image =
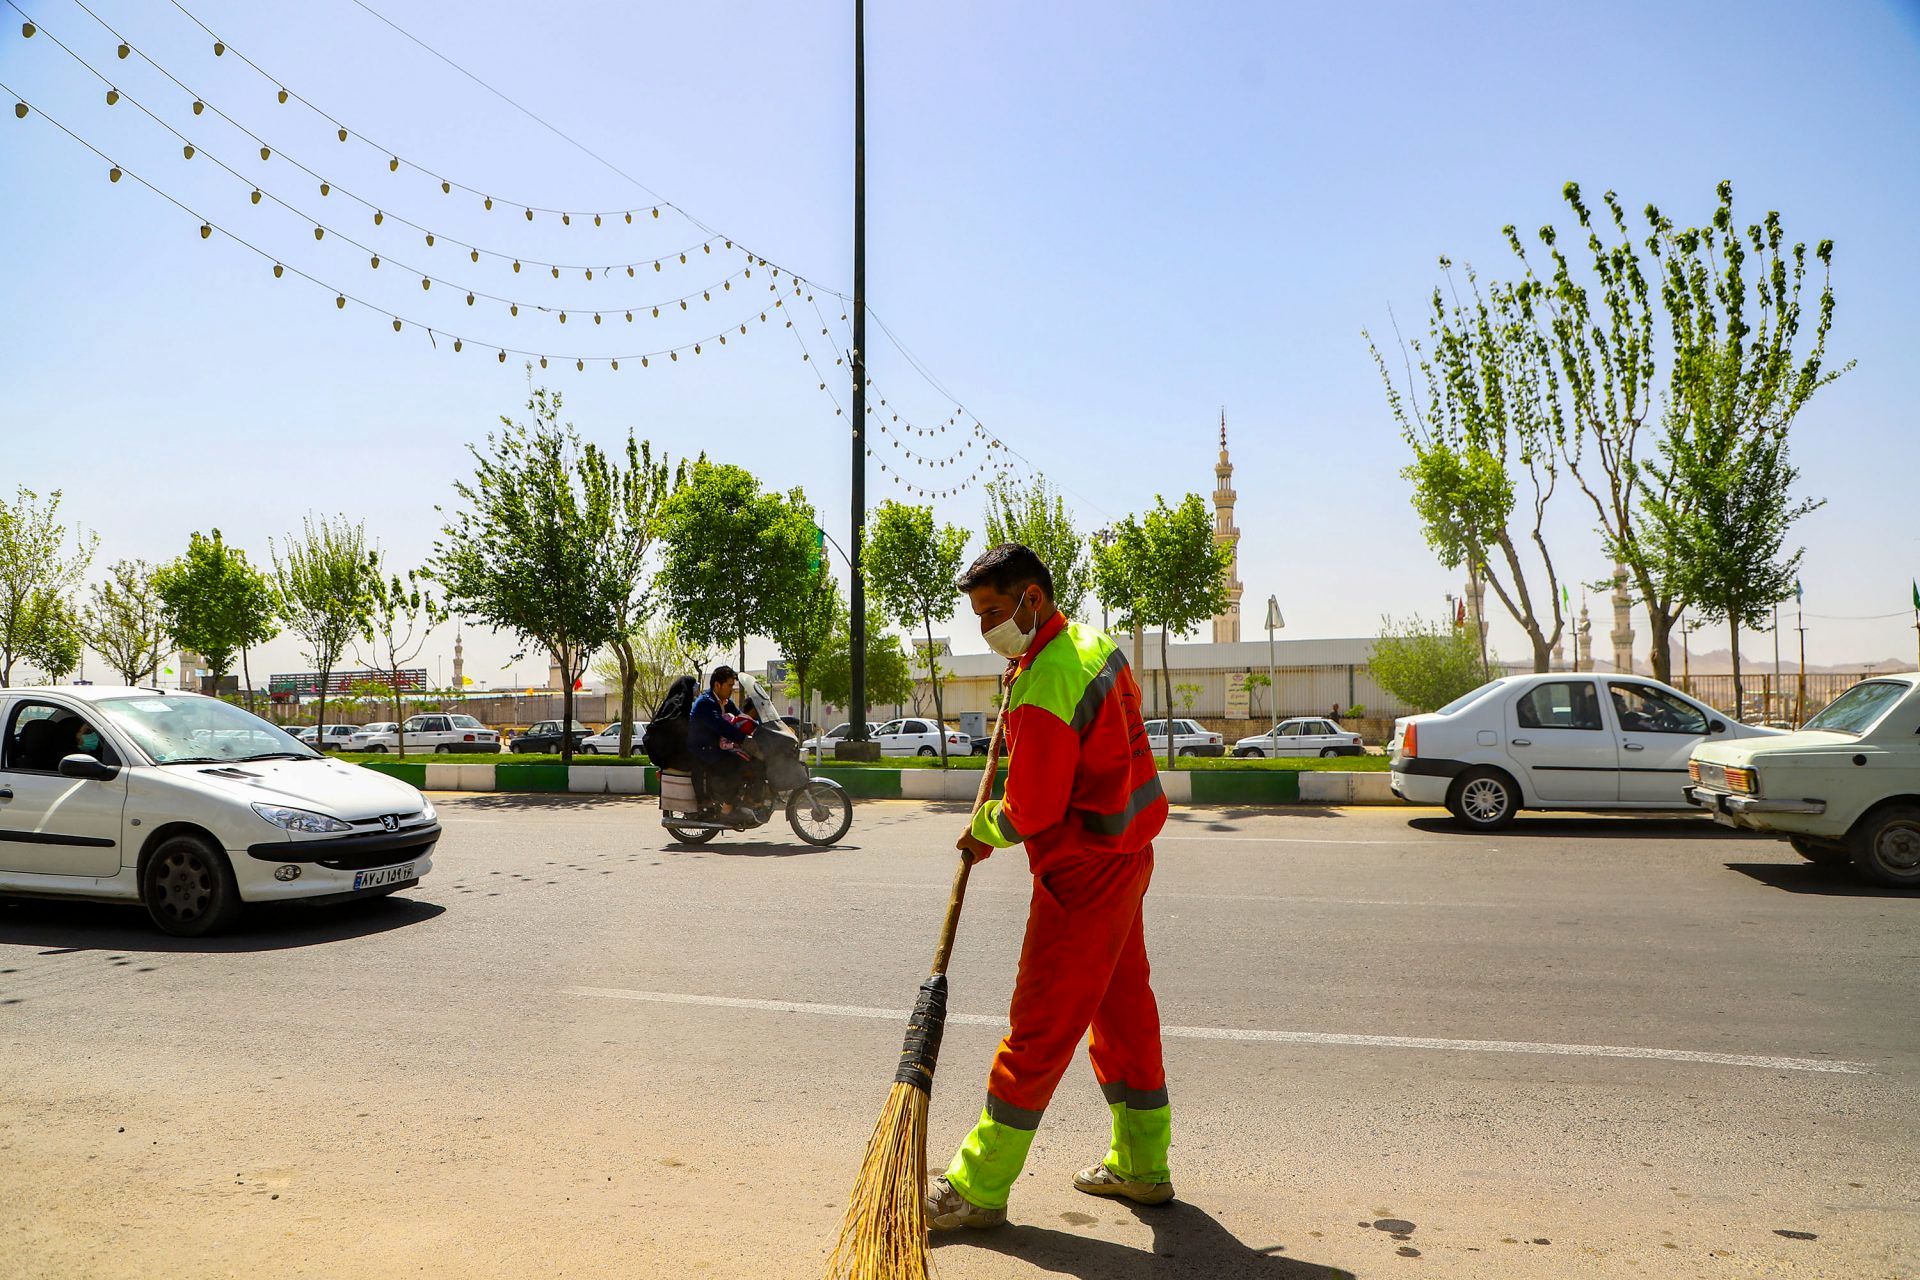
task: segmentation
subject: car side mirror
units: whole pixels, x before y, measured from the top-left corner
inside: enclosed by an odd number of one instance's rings
[[[1709,730],[1711,734],[1720,734],[1727,731],[1727,725],[1723,722],[1717,719],[1711,722]]]
[[[63,757],[58,764],[58,773],[64,777],[89,780],[110,781],[118,776],[119,766],[103,762],[89,755],[77,753]]]

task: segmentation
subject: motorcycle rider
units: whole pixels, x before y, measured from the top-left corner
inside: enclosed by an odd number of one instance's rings
[[[712,671],[707,688],[691,706],[687,745],[705,781],[708,792],[719,804],[722,817],[732,817],[739,792],[746,758],[737,746],[753,731],[754,721],[739,715],[731,700],[738,685],[737,672],[723,663]]]

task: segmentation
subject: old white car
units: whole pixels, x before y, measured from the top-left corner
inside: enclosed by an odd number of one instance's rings
[[[1871,678],[1849,689],[1794,733],[1750,741],[1703,744],[1691,757],[1688,799],[1725,825],[1786,837],[1801,855],[1819,864],[1851,864],[1867,879],[1885,886],[1920,889],[1920,673]]]
[[[473,716],[462,714],[428,713],[413,716],[404,723],[404,745],[407,750],[441,754],[499,752],[501,736]],[[403,746],[399,726],[389,724],[383,732],[356,737],[353,749],[381,753],[397,751]]]
[[[1360,735],[1343,730],[1326,718],[1306,717],[1281,722],[1264,734],[1245,737],[1235,742],[1233,755],[1243,758],[1308,757],[1328,757],[1365,754]]]
[[[154,923],[170,934],[199,937],[232,923],[244,903],[296,900],[316,903],[384,895],[413,886],[428,872],[441,829],[433,806],[413,787],[365,768],[328,758],[242,708],[200,694],[120,687],[0,688],[0,895],[102,899],[144,903]]]
[[[1776,732],[1739,723],[1649,677],[1555,672],[1504,677],[1487,683],[1433,713],[1397,719],[1390,749],[1393,793],[1417,804],[1444,804],[1459,823],[1477,830],[1499,830],[1522,809],[1595,810],[1685,810],[1689,758],[1703,741],[1751,738]]]

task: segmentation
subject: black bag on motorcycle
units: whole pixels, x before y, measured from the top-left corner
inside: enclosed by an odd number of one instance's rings
[[[690,771],[693,762],[687,745],[691,708],[698,695],[699,686],[695,676],[685,675],[674,680],[646,728],[641,743],[641,751],[657,767]]]

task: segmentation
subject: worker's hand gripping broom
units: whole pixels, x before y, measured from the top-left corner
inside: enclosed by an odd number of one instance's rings
[[[963,851],[928,980],[921,984],[892,1088],[868,1144],[837,1242],[826,1269],[828,1280],[924,1280],[930,1274],[924,1197],[927,1180],[926,1131],[932,1079],[943,1033],[947,999],[946,972],[974,856]],[[976,812],[990,797],[1002,744],[1002,721],[997,718],[975,805]]]

